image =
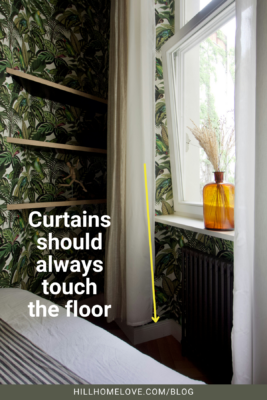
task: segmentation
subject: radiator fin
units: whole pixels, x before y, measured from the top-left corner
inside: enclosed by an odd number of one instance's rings
[[[182,255],[182,349],[184,355],[188,355],[205,363],[205,367],[210,368],[217,377],[220,377],[218,383],[230,383],[232,374],[231,341],[231,335],[233,315],[233,264],[226,261],[192,249],[186,248],[182,248]]]

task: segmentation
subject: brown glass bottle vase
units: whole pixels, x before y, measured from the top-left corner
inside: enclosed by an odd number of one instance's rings
[[[235,189],[234,185],[230,183],[225,183],[223,180],[224,176],[224,172],[214,172],[215,182],[206,185],[203,190],[203,205],[204,223],[206,229],[223,231],[234,230],[234,211]]]

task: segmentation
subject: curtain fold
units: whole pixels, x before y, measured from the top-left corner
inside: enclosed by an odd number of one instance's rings
[[[267,60],[267,54],[266,50],[267,46],[267,4],[266,0],[258,0],[257,13],[257,79],[256,102],[256,144],[255,177],[255,260],[254,283],[253,342],[253,384],[267,384],[267,251],[266,238],[267,216],[266,208],[267,200],[266,180],[267,162],[267,135],[266,131],[267,123],[266,103],[267,83],[267,74],[266,70]]]
[[[155,231],[154,221],[155,209],[154,199],[155,165],[154,155],[155,151],[155,134],[154,129],[155,113],[154,109],[155,71],[155,8],[154,0],[129,0],[129,15],[128,26],[129,32],[128,47],[128,80],[127,95],[128,101],[127,118],[127,150],[126,173],[126,253],[127,321],[128,325],[140,325],[151,321],[152,311],[152,293],[148,235],[144,177],[144,163],[147,163],[147,173],[150,208],[151,232]]]
[[[251,384],[253,380],[253,313],[254,291],[253,285],[254,279],[254,222],[255,200],[255,151],[256,129],[256,26],[257,0],[236,0],[236,81],[235,96],[236,152],[236,175],[235,180],[236,184],[235,203],[235,232],[234,255],[235,259],[234,270],[234,294],[232,344],[233,366],[234,374],[232,384]]]
[[[111,227],[107,229],[105,263],[105,304],[112,304],[107,321],[110,322],[117,318],[125,321],[126,315],[126,149],[127,143],[126,139],[127,123],[127,85],[128,63],[128,30],[127,26],[128,10],[128,0],[111,0],[110,48],[109,72],[108,113],[107,156],[107,213],[111,218]]]
[[[145,195],[144,172],[144,162],[147,166],[148,186],[150,205],[151,232],[154,232],[154,183],[155,179],[154,170],[154,154],[155,150],[154,117],[155,35],[154,6],[154,0],[111,0],[111,29],[110,52],[108,132],[108,213],[111,217],[111,225],[107,233],[105,269],[105,303],[113,305],[107,321],[119,318],[131,326],[140,325],[151,321],[152,309],[152,291]]]

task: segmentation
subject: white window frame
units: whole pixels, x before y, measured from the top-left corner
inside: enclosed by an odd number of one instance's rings
[[[174,198],[174,214],[191,218],[203,219],[203,205],[199,203],[184,202],[183,191],[183,183],[182,178],[183,172],[183,168],[180,155],[181,153],[180,149],[183,144],[181,138],[179,138],[179,128],[178,111],[181,103],[181,99],[177,98],[176,90],[177,84],[181,86],[182,72],[178,74],[178,82],[176,81],[174,72],[176,67],[174,60],[174,53],[178,52],[180,71],[182,71],[184,53],[218,29],[225,23],[235,16],[235,0],[214,0],[201,11],[176,33],[162,48],[164,79],[166,104],[170,150],[173,192]],[[175,6],[181,6],[181,2],[187,0],[176,0]],[[180,24],[182,15],[176,15]]]
[[[185,5],[187,0],[175,0],[175,32],[176,34],[183,29],[182,35],[184,35],[184,32],[189,32],[202,22],[211,14],[217,9],[221,6],[225,6],[223,4],[230,1],[225,0],[213,0],[203,9],[197,14],[185,25],[185,17],[186,7]]]

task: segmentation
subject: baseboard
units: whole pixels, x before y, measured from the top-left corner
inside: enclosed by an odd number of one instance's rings
[[[182,334],[181,326],[173,320],[166,320],[137,327],[129,326],[116,319],[117,324],[124,333],[126,335],[133,345],[135,345],[153,340],[172,335],[177,341],[181,342],[181,338]]]

